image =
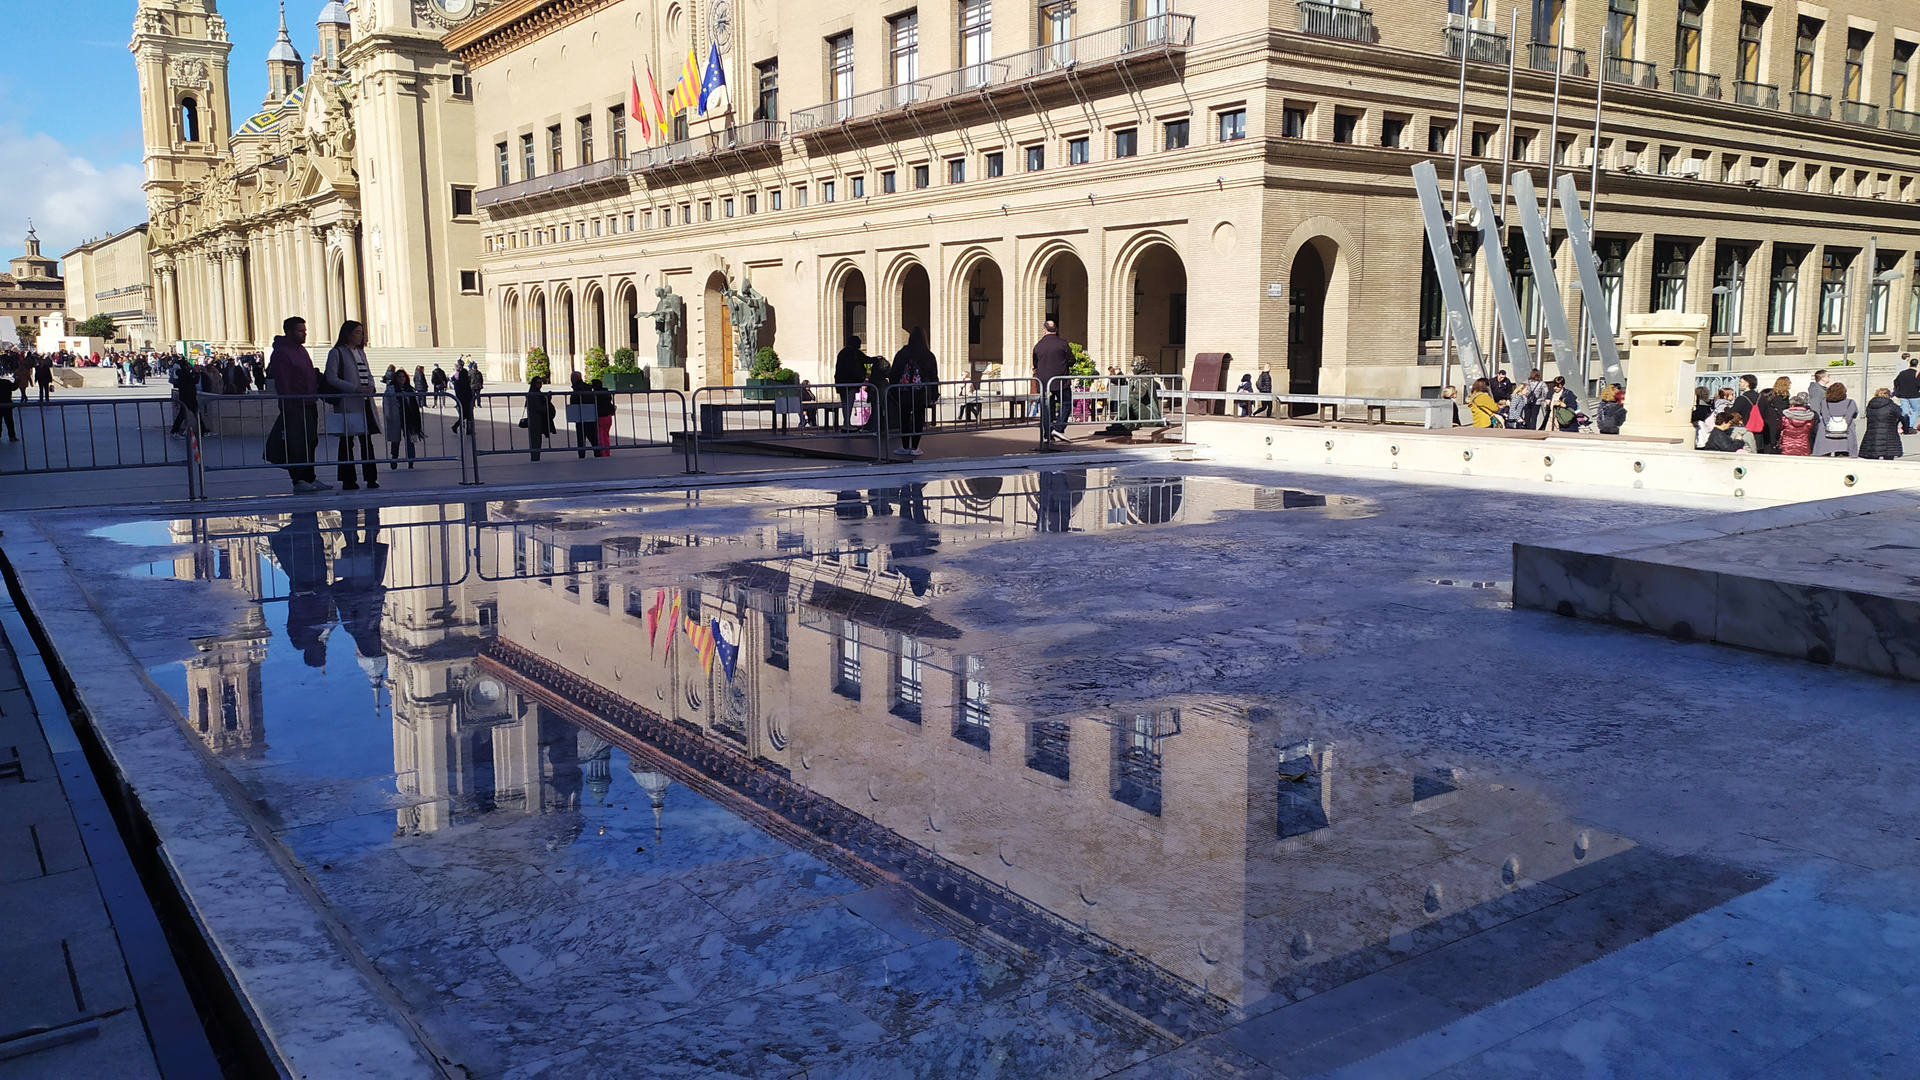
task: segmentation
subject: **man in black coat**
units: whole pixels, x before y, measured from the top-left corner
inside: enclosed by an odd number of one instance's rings
[[[847,333],[844,346],[836,356],[833,378],[841,403],[841,428],[850,430],[854,427],[853,417],[855,398],[860,388],[858,384],[868,382],[869,358],[861,351],[859,337]]]
[[[1905,434],[1913,434],[1920,425],[1920,359],[1916,359],[1909,353],[1902,356],[1908,365],[1894,379],[1891,393],[1902,413]]]
[[[1057,438],[1063,439],[1071,409],[1072,394],[1071,383],[1066,378],[1072,366],[1072,354],[1068,343],[1059,335],[1056,323],[1048,319],[1044,325],[1044,332],[1032,352],[1033,372],[1044,398],[1042,442]]]

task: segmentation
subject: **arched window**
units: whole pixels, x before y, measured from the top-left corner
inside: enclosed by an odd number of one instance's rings
[[[187,96],[180,101],[180,129],[182,141],[188,143],[200,142],[200,124],[196,99]]]

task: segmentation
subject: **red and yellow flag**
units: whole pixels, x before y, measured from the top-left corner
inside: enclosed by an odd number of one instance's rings
[[[637,67],[632,72],[628,113],[637,124],[640,137],[644,143],[652,143],[653,127],[651,119],[642,99],[637,77]]]

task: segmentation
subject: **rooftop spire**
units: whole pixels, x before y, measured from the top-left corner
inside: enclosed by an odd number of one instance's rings
[[[280,0],[280,21],[278,38],[268,57],[269,62],[287,62],[298,63],[302,60],[291,40],[287,25],[284,0]]]

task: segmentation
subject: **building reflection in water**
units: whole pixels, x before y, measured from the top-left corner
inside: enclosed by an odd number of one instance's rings
[[[1041,938],[1092,935],[1136,958],[1135,981],[1227,1011],[1262,996],[1289,976],[1479,906],[1630,844],[1570,824],[1552,807],[1446,764],[1402,762],[1335,745],[1294,714],[1244,702],[1178,699],[1057,714],[1044,691],[996,670],[991,638],[955,621],[965,582],[941,558],[973,543],[1208,519],[1221,511],[1294,508],[1326,514],[1367,512],[1342,497],[1082,470],[942,481],[771,504],[745,530],[681,531],[664,511],[694,505],[662,498],[608,511],[500,503],[177,523],[175,537],[190,546],[175,574],[219,580],[257,601],[231,633],[194,642],[187,721],[217,754],[255,753],[266,744],[260,677],[275,604],[284,604],[287,643],[313,664],[335,628],[349,634],[380,709],[390,707],[400,833],[425,836],[486,814],[571,814],[577,830],[606,802],[618,746],[662,828],[672,828],[672,785],[682,783],[779,835],[826,839],[842,851],[847,874],[891,873],[942,906]]]

